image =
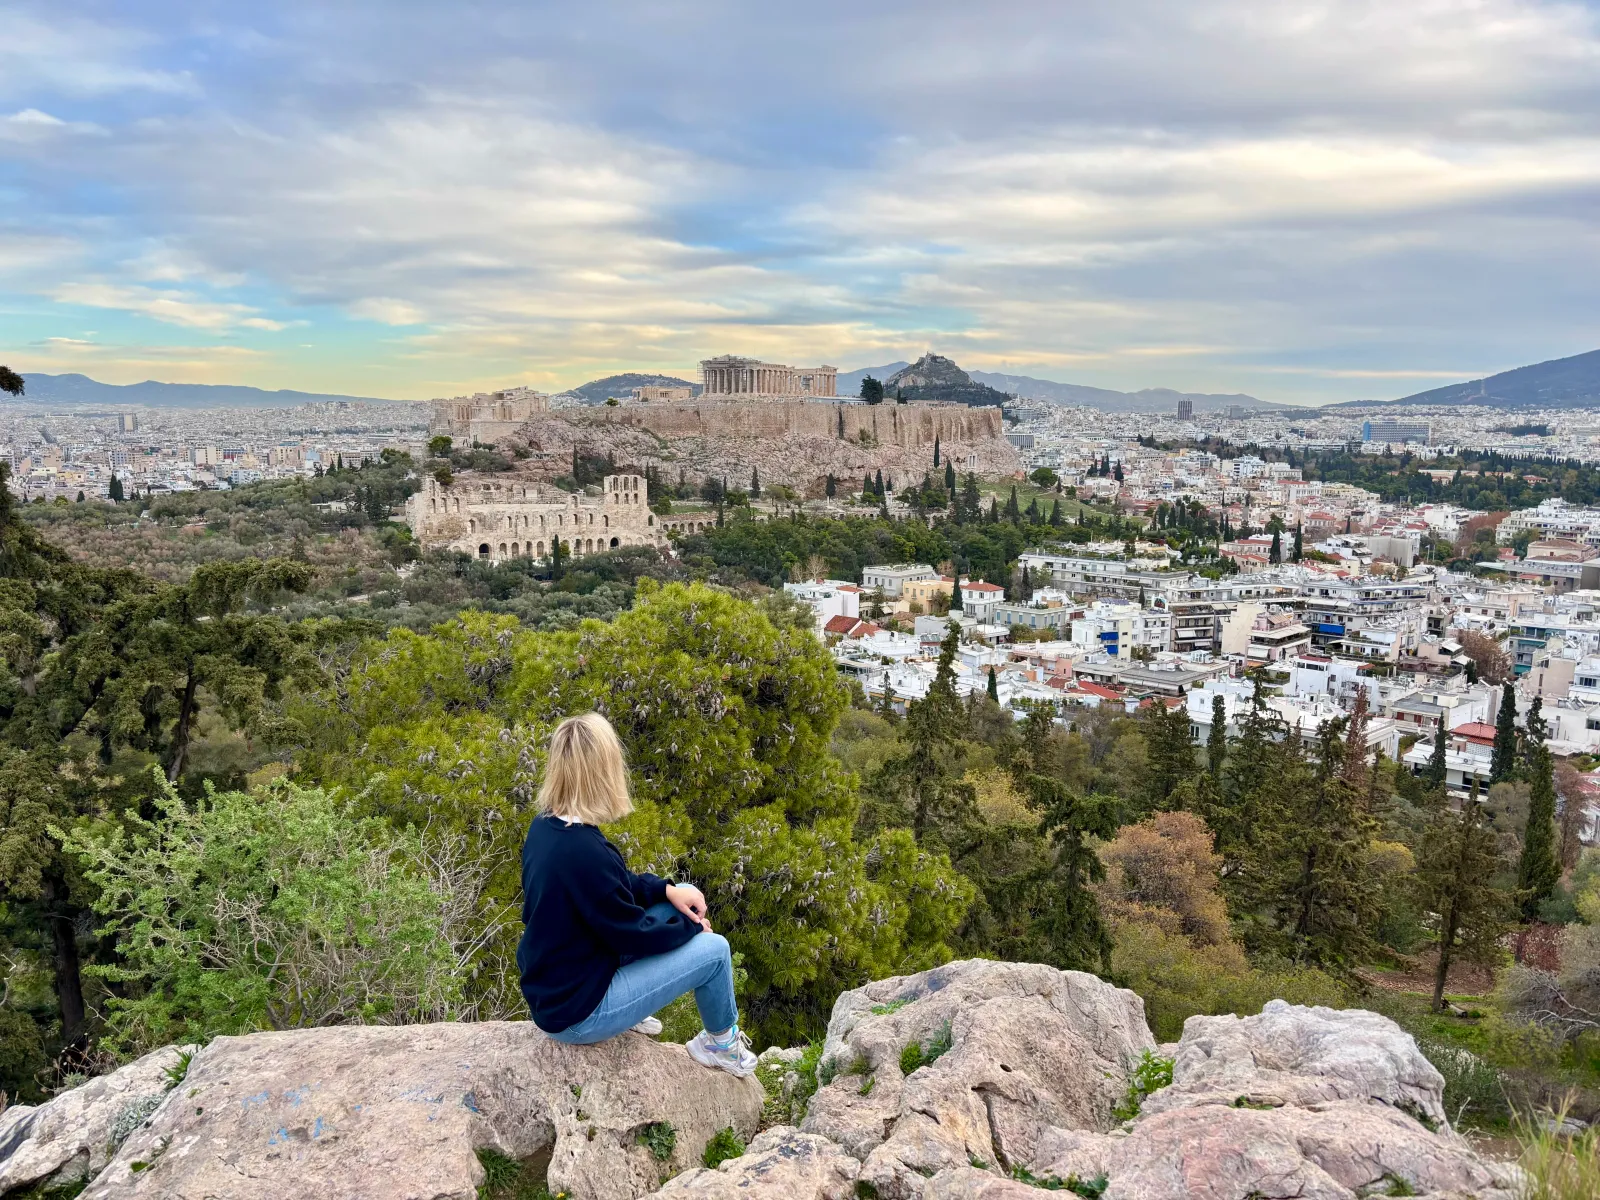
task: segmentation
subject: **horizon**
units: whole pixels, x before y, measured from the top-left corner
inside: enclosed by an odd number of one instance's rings
[[[626,0],[600,11],[479,5],[469,21],[438,5],[124,6],[116,10],[24,0],[8,7],[9,68],[0,82],[0,315],[0,359],[24,374],[81,374],[116,385],[154,380],[418,400],[523,384],[552,392],[628,370],[692,378],[699,359],[728,352],[788,363],[913,361],[930,347],[972,369],[1126,391],[1245,393],[1275,406],[1385,400],[1593,349],[1600,259],[1600,3],[1508,0],[1414,6],[1292,2],[1264,11],[1236,0],[1075,10],[1022,1],[974,12],[953,4],[814,5],[803,12],[747,11],[702,0],[667,10]]]

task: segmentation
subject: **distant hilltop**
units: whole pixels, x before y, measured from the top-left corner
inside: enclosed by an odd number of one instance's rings
[[[1023,400],[1068,405],[1082,405],[1110,412],[1173,413],[1180,398],[1192,401],[1196,411],[1219,411],[1238,406],[1254,409],[1268,409],[1280,407],[1246,394],[1214,394],[1185,392],[1161,387],[1131,393],[1023,376],[981,371],[965,371],[949,358],[929,353],[913,365],[900,361],[838,374],[838,393],[844,397],[858,394],[862,378],[870,376],[884,382],[887,394],[892,397],[897,387],[906,388],[907,398],[912,398],[911,386],[924,387],[943,394],[917,394],[916,399],[957,399],[967,403],[1000,404],[1012,394]]]
[[[690,387],[694,395],[699,395],[703,389],[700,384],[668,375],[627,372],[600,378],[570,389],[567,394],[577,396],[591,404],[600,404],[610,397],[628,397],[634,388],[655,386],[660,387]]]
[[[1395,400],[1380,402],[1353,402],[1327,406],[1331,408],[1348,409],[1393,406],[1481,406],[1513,409],[1572,408],[1600,407],[1600,349],[1577,355],[1521,367],[1483,378],[1433,389]]]
[[[26,390],[23,398],[7,403],[55,403],[104,405],[109,408],[136,406],[191,408],[288,408],[310,403],[359,402],[392,404],[401,402],[380,398],[281,390],[271,391],[248,386],[169,383],[150,380],[128,385],[105,384],[77,373],[58,375],[28,373],[23,375]]]

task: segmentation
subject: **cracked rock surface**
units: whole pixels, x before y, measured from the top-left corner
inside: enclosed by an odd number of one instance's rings
[[[716,1131],[731,1126],[746,1138],[755,1132],[762,1103],[761,1085],[695,1064],[682,1049],[630,1033],[593,1047],[568,1046],[549,1040],[528,1021],[391,1027],[338,1027],[217,1038],[196,1056],[184,1080],[145,1126],[132,1134],[83,1196],[89,1200],[320,1197],[342,1200],[474,1200],[485,1175],[474,1151],[487,1147],[518,1160],[549,1153],[549,1187],[579,1200],[633,1200],[698,1161],[705,1144]],[[638,1138],[645,1125],[671,1123],[677,1137],[669,1160],[659,1162]]]
[[[803,1133],[791,1126],[777,1126],[763,1132],[748,1147],[744,1156],[724,1161],[714,1170],[699,1167],[676,1177],[654,1194],[651,1200],[846,1200],[856,1195],[854,1183],[860,1164],[834,1143],[818,1135]]]
[[[38,1106],[13,1105],[0,1114],[0,1195],[41,1183],[49,1187],[69,1184],[99,1174],[115,1152],[117,1140],[150,1116],[168,1098],[168,1071],[179,1063],[179,1049],[169,1046],[154,1051],[110,1073],[65,1092]]]

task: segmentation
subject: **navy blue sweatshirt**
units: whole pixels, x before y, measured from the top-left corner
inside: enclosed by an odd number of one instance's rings
[[[666,899],[667,881],[649,873],[631,874],[618,851],[594,825],[567,824],[559,818],[541,814],[532,820],[522,850],[523,919],[525,928],[517,952],[521,989],[539,1028],[557,1033],[583,1021],[597,1008],[622,960],[665,953],[686,943],[701,929],[675,910],[666,922],[644,911]]]

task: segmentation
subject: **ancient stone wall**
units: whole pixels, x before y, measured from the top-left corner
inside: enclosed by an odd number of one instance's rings
[[[943,469],[946,458],[961,472],[971,471],[982,477],[1008,476],[1021,467],[1015,449],[1005,438],[999,409],[936,404],[876,405],[778,401],[766,403],[697,403],[659,406],[627,404],[543,413],[524,425],[516,437],[534,452],[529,464],[547,478],[567,472],[573,449],[611,455],[620,464],[658,468],[665,479],[718,477],[743,487],[754,469],[766,484],[783,483],[815,496],[830,473],[843,483],[879,471],[900,481]],[[936,440],[941,448],[941,464],[936,468],[931,458]]]
[[[447,486],[432,478],[406,501],[407,521],[419,543],[430,548],[447,548],[495,562],[513,558],[547,559],[557,537],[572,557],[636,544],[666,547],[666,534],[648,508],[646,482],[640,475],[608,475],[602,496],[567,493],[523,477],[471,476]]]

